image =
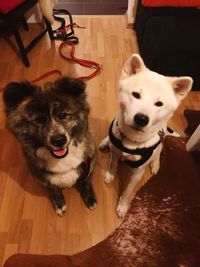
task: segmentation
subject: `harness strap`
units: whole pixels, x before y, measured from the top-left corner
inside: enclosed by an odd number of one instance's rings
[[[110,126],[109,131],[109,137],[112,144],[120,150],[126,153],[134,155],[140,155],[141,157],[141,159],[137,161],[133,161],[127,160],[123,161],[126,163],[132,168],[136,168],[144,164],[152,155],[154,151],[163,140],[163,134],[159,132],[158,134],[160,138],[158,142],[152,146],[147,148],[142,148],[130,149],[125,147],[120,139],[116,138],[112,131],[114,120],[113,120]]]
[[[53,9],[54,19],[57,21],[61,22],[61,26],[55,30],[53,30],[53,38],[65,41],[71,39],[74,43],[78,43],[78,38],[74,36],[74,29],[75,23],[73,23],[73,19],[71,14],[68,10],[64,9]],[[55,16],[58,14],[64,14],[69,16],[69,25],[66,26],[65,19],[61,17]],[[70,32],[68,31],[70,28]]]

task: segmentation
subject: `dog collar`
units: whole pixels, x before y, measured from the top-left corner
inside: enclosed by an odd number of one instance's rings
[[[141,159],[137,161],[133,161],[127,160],[123,161],[126,163],[132,168],[136,168],[142,165],[150,158],[154,151],[163,140],[164,136],[164,131],[162,130],[158,132],[159,140],[159,141],[152,146],[147,148],[142,148],[130,149],[126,147],[123,145],[121,140],[115,137],[112,130],[113,126],[114,120],[113,120],[110,126],[109,131],[109,138],[112,144],[120,150],[126,153],[134,155],[140,155],[141,157]]]

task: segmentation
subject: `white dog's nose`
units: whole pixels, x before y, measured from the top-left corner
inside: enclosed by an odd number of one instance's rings
[[[137,113],[134,117],[134,118],[133,120],[136,125],[140,127],[143,127],[147,125],[149,121],[149,117],[141,113]]]

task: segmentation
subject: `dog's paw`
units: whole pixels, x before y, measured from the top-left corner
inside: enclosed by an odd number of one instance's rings
[[[91,210],[94,210],[96,208],[97,204],[96,199],[92,198],[87,202],[89,203],[86,203],[87,207]]]
[[[101,152],[109,152],[109,138],[107,137],[105,138],[100,142],[99,149]]]
[[[91,206],[87,207],[91,210],[94,210],[96,208],[97,204],[97,202],[94,202]]]
[[[119,202],[116,209],[118,217],[121,218],[123,218],[126,214],[128,210],[129,206],[127,204],[123,203],[121,203]]]
[[[63,216],[66,211],[67,208],[63,195],[61,195],[61,198],[54,199],[53,202],[53,203],[56,213],[57,214],[61,217]]]
[[[84,197],[84,201],[86,205],[90,210],[94,210],[96,207],[97,203],[95,195],[92,194]]]
[[[63,216],[66,211],[66,207],[67,209],[66,205],[62,206],[64,207],[58,208],[59,207],[55,208],[56,214],[58,214],[61,218]]]
[[[114,180],[115,176],[108,171],[105,173],[104,180],[106,184],[107,182],[107,184],[112,182]]]
[[[158,171],[160,167],[160,162],[158,161],[152,161],[150,164],[150,170],[153,176],[154,175],[158,172]]]

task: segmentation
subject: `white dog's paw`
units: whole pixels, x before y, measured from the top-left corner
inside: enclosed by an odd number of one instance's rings
[[[105,152],[109,151],[109,138],[107,135],[107,137],[103,139],[100,143],[99,148],[100,151]]]
[[[150,170],[153,175],[155,175],[158,171],[160,167],[160,161],[156,160],[157,161],[152,161],[150,164]]]
[[[117,209],[116,209],[118,217],[121,218],[123,218],[126,214],[128,210],[129,206],[128,205],[124,203],[120,203],[120,200],[117,206]]]
[[[67,208],[65,204],[62,208],[56,208],[56,210],[55,210],[57,214],[61,217],[63,216],[66,211]]]
[[[115,176],[108,171],[105,173],[104,180],[106,184],[107,182],[107,184],[112,182],[114,180]]]

